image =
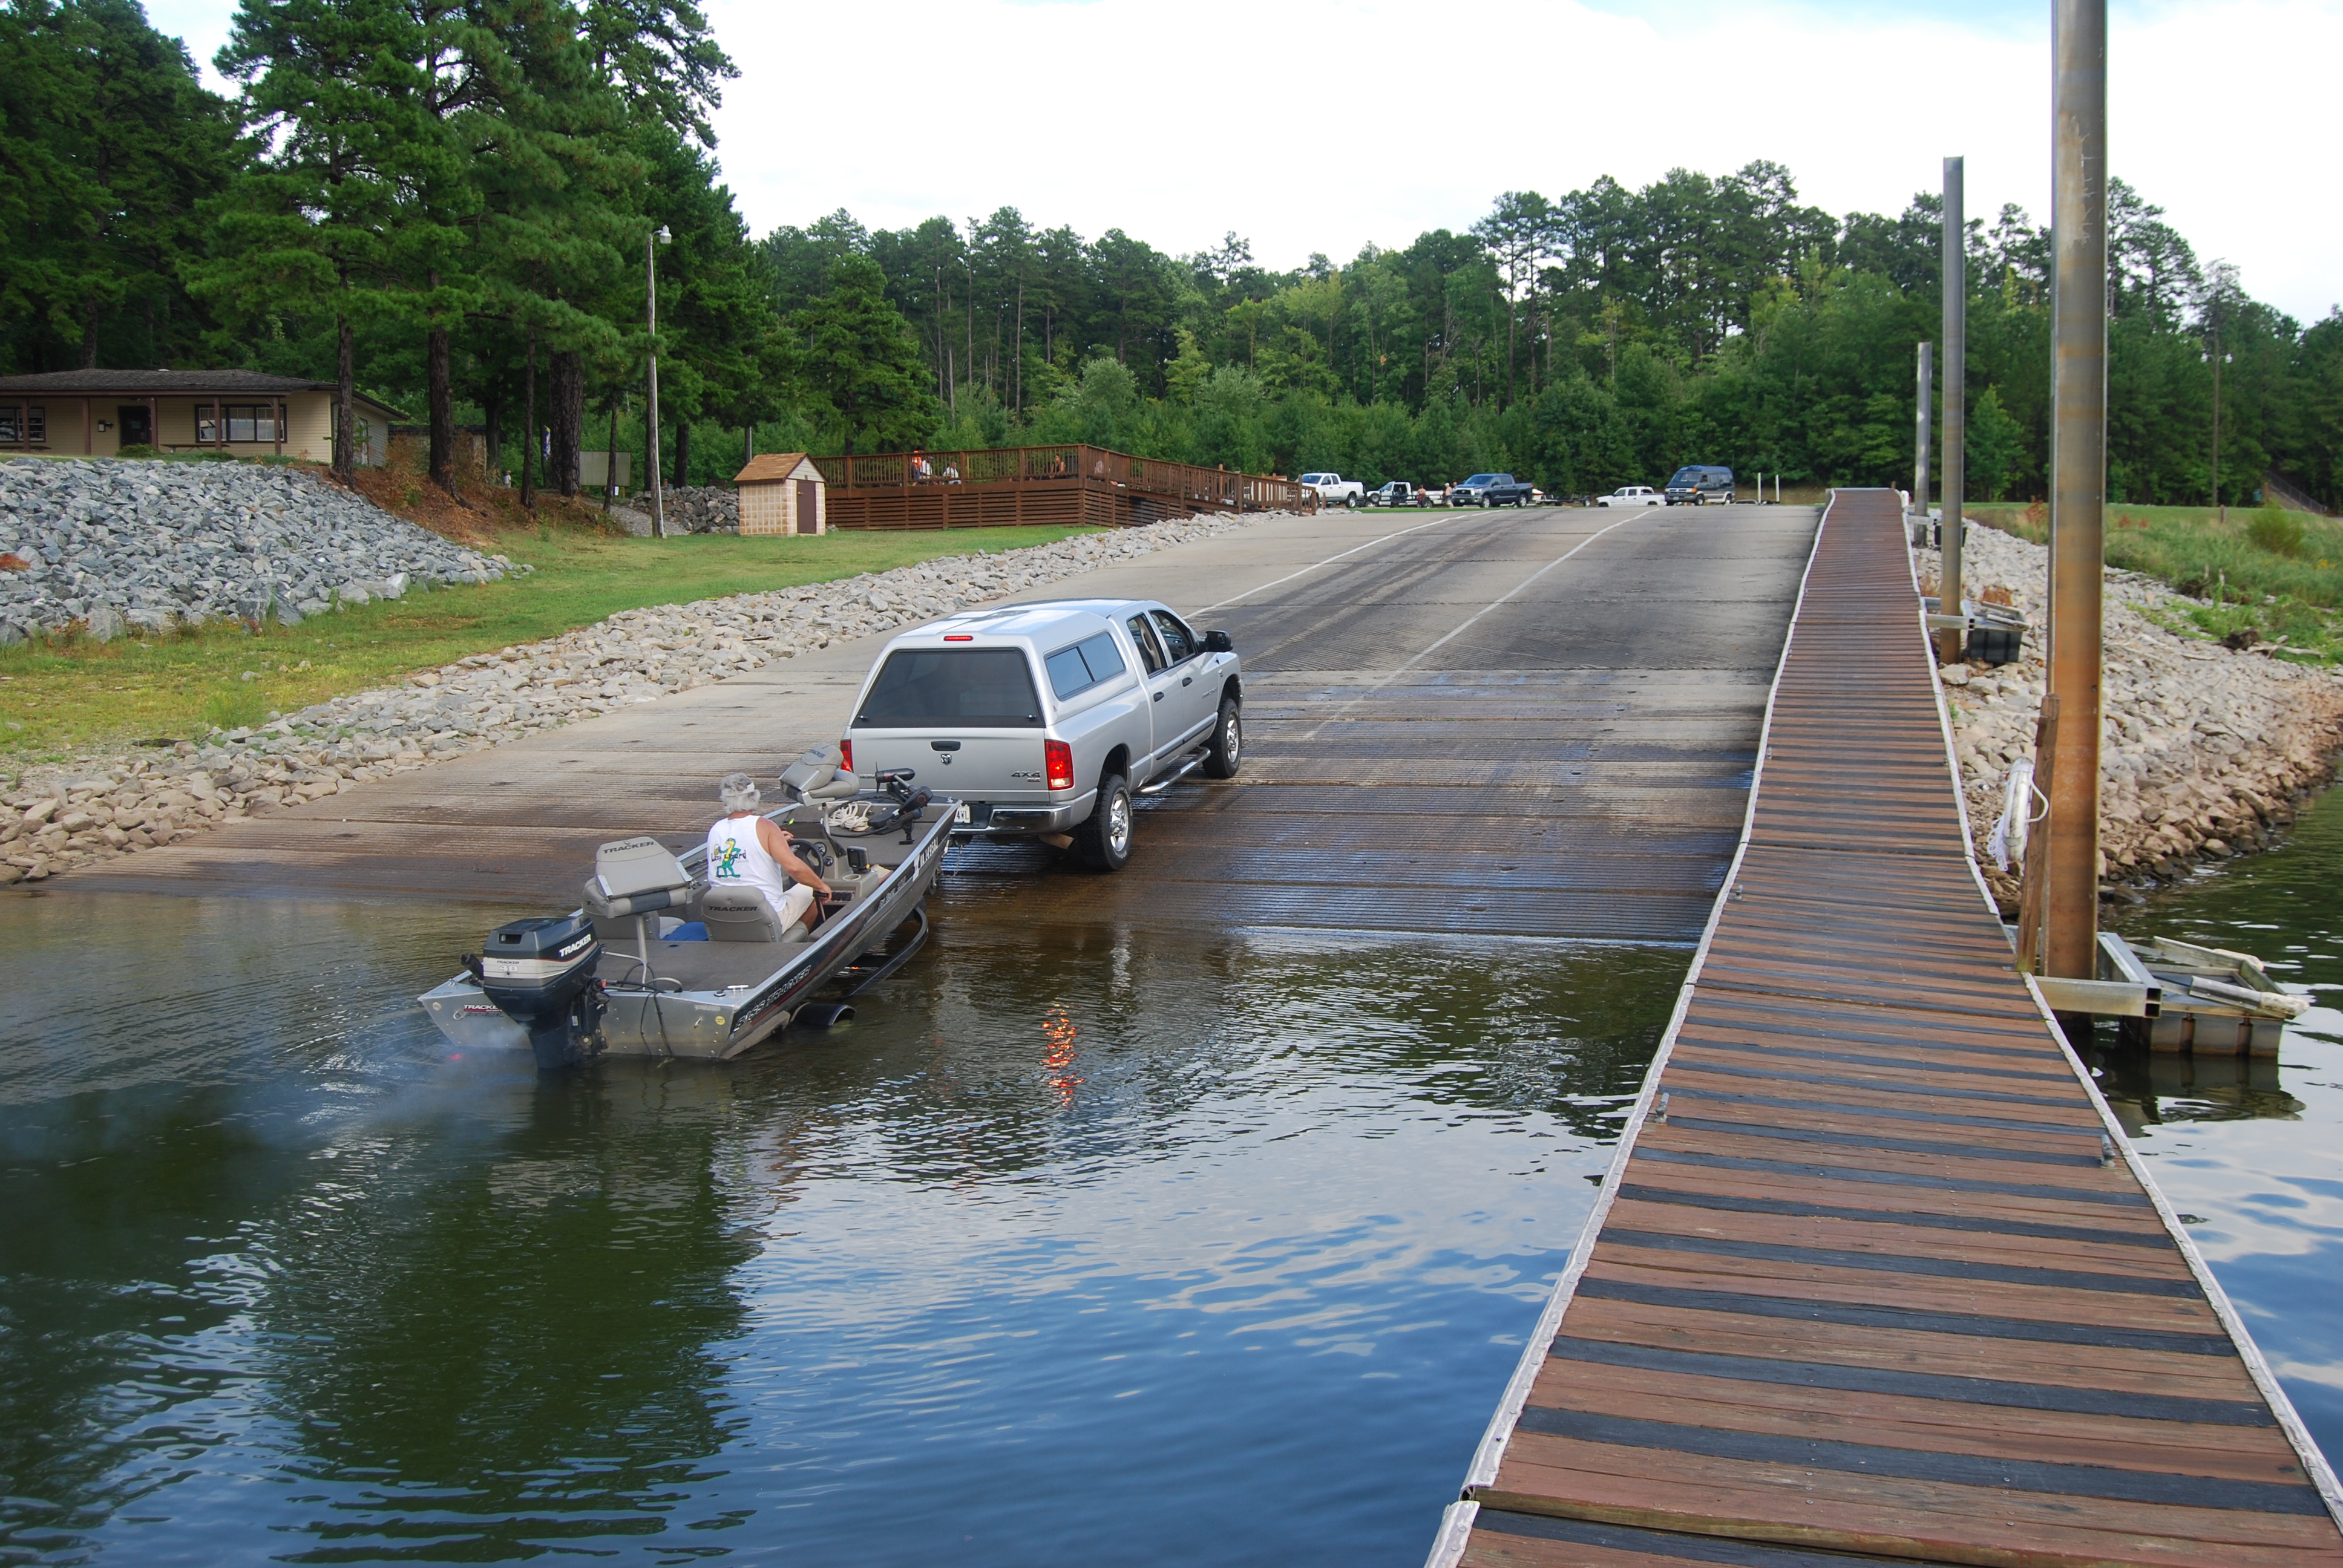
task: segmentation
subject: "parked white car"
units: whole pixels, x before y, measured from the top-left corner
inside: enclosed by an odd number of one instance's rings
[[[1613,492],[1595,498],[1597,506],[1610,508],[1634,508],[1660,507],[1667,504],[1664,493],[1648,486],[1624,486]]]
[[[1317,491],[1322,507],[1336,507],[1357,508],[1364,500],[1365,489],[1363,482],[1345,480],[1336,472],[1312,472],[1301,475],[1298,482]]]

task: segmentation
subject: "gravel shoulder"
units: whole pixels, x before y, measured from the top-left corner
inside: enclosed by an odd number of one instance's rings
[[[2179,880],[2204,864],[2263,847],[2295,814],[2307,794],[2331,780],[2343,732],[2343,670],[2288,662],[2258,648],[2237,650],[2167,628],[2193,600],[2139,573],[2109,570],[2106,589],[2105,737],[2102,749],[2100,877],[2107,890]],[[2020,661],[2006,666],[1956,665],[1940,669],[1979,863],[2005,910],[2015,910],[2018,883],[2013,869],[1996,865],[1988,848],[2015,762],[2030,758],[2045,682],[2047,549],[1970,519],[1965,579],[1974,590],[2005,588],[2029,624]],[[1937,551],[1920,548],[1914,552],[1924,591],[1933,593],[1941,573]]]
[[[1208,516],[1001,552],[954,557],[840,580],[622,612],[558,638],[470,657],[405,681],[317,704],[256,729],[238,729],[162,750],[126,749],[26,774],[0,796],[0,884],[35,882],[188,838],[216,824],[332,795],[360,781],[398,774],[825,648],[1282,517],[1263,513]]]

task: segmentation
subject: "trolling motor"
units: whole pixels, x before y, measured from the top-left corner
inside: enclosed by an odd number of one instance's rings
[[[465,955],[464,967],[473,974],[487,1000],[527,1030],[540,1071],[574,1066],[601,1050],[605,1002],[595,970],[602,951],[590,920],[580,914],[521,919],[492,930],[480,955]]]
[[[910,769],[888,769],[874,775],[874,780],[894,804],[887,811],[873,810],[870,815],[870,831],[876,833],[890,831],[900,827],[904,830],[903,843],[913,842],[913,829],[920,812],[933,800],[932,792],[923,787],[915,790],[910,788],[916,772]]]

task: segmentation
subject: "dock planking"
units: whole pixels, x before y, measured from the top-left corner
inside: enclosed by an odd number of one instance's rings
[[[1673,1564],[1845,1568],[1851,1563],[2343,1567],[2335,1478],[2011,957],[1973,864],[1894,496],[1840,491],[1825,515],[1775,685],[1742,843],[1593,1216],[1435,1542],[1432,1563],[1482,1568],[1662,1568]]]

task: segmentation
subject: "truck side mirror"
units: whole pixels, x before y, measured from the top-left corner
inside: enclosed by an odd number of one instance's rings
[[[1225,630],[1207,630],[1202,637],[1202,644],[1205,652],[1226,653],[1233,652],[1233,645],[1230,634]]]

